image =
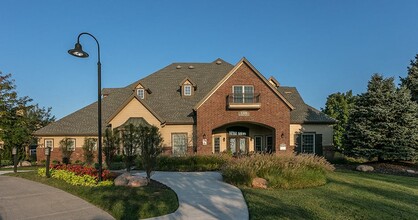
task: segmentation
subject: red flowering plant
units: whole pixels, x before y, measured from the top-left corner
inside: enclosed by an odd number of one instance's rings
[[[96,178],[97,180],[98,178],[98,170],[92,167],[87,167],[82,165],[76,164],[73,165],[69,164],[70,165],[62,164],[58,164],[56,165],[51,165],[51,168],[57,170],[66,170],[74,173],[79,176],[88,175]],[[105,180],[110,180],[112,176],[111,175],[109,170],[105,169],[103,169],[102,172],[102,179]]]

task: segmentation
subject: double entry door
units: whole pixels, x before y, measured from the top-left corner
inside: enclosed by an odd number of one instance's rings
[[[233,154],[243,154],[248,153],[248,146],[249,142],[248,137],[242,136],[230,136],[229,139],[229,148]]]

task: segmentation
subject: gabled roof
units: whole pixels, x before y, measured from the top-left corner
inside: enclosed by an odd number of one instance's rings
[[[194,110],[198,107],[225,81],[229,78],[240,65],[247,64],[277,95],[281,99],[292,109],[291,114],[291,123],[323,123],[330,124],[336,121],[312,107],[305,104],[295,87],[275,87],[263,76],[244,58],[234,66],[229,63],[222,60],[218,59],[210,63],[174,63],[169,65],[142,79],[122,88],[107,88],[103,89],[103,94],[108,94],[102,101],[102,127],[105,127],[110,120],[133,99],[135,98],[146,108],[163,124],[196,124]],[[41,136],[80,136],[97,135],[97,102],[95,102],[71,114],[36,131],[34,135]],[[187,97],[182,96],[179,85],[185,78],[192,82],[198,87],[194,92],[193,96]],[[146,95],[145,99],[137,99],[135,92],[135,88],[139,83],[145,88],[152,90],[152,93]]]
[[[234,68],[230,70],[226,76],[220,81],[217,84],[207,95],[194,106],[195,111],[196,110],[218,90],[220,86],[230,78],[236,71],[239,67],[244,64],[248,65],[263,82],[287,105],[290,109],[294,109],[294,107],[290,102],[286,100],[282,94],[278,92],[276,88],[272,85],[267,80],[250,62],[244,57],[234,66]]]
[[[291,123],[294,124],[333,124],[337,121],[318,110],[306,104],[303,100],[298,91],[295,87],[287,87],[281,86],[276,88],[280,93],[296,107],[291,113]]]

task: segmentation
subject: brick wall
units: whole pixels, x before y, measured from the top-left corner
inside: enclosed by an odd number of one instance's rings
[[[211,138],[212,130],[225,124],[237,122],[246,122],[260,124],[276,129],[274,134],[276,153],[290,153],[294,150],[289,148],[290,143],[289,139],[290,127],[290,109],[258,76],[247,64],[243,63],[230,77],[230,78],[219,87],[216,92],[197,109],[197,154],[210,154],[212,151],[212,140]],[[255,94],[260,93],[261,108],[257,110],[246,110],[250,116],[239,116],[240,110],[227,110],[227,95],[232,93],[232,85],[253,85]],[[282,143],[286,144],[287,148],[286,151],[279,151],[279,145]],[[202,142],[204,133],[207,137],[207,145],[203,146]]]
[[[70,159],[71,163],[75,163],[75,161],[79,160],[83,162],[84,162],[84,158],[83,149],[81,148],[76,148],[74,152],[72,154]],[[50,159],[51,163],[55,160],[61,162],[62,162],[62,159],[61,152],[59,149],[55,148],[54,149],[51,153],[51,155]],[[45,152],[45,148],[41,148],[39,146],[36,150],[37,157],[37,161],[47,160],[46,159]],[[94,161],[97,162],[97,151],[94,151],[94,155],[95,155]],[[104,154],[103,155],[102,160],[104,163],[105,159]]]

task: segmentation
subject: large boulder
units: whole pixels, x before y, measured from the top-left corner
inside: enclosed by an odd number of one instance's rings
[[[27,161],[22,161],[21,164],[22,167],[30,167],[32,165],[31,162]]]
[[[361,165],[357,166],[356,170],[358,171],[365,172],[369,172],[374,171],[374,168],[372,166],[364,165]]]
[[[268,183],[266,179],[261,178],[257,177],[258,178],[254,178],[252,182],[252,187],[255,188],[267,189],[267,187]]]
[[[146,178],[141,176],[133,175],[127,172],[120,175],[116,178],[115,177],[114,184],[116,186],[122,186],[139,187],[148,185],[148,182]]]
[[[133,177],[129,180],[128,185],[128,186],[133,187],[138,187],[147,186],[148,184],[148,182],[146,178],[145,177],[135,176],[131,176]]]
[[[114,183],[115,186],[127,186],[129,182],[129,181],[132,177],[130,173],[124,173],[115,178]]]

